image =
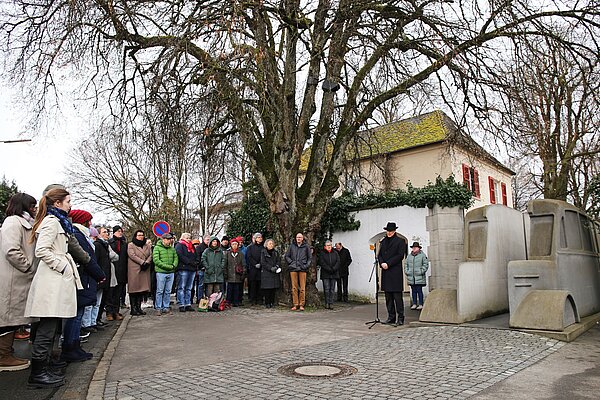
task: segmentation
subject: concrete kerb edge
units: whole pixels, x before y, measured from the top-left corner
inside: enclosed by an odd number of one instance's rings
[[[126,315],[117,331],[105,350],[88,387],[86,400],[101,400],[104,398],[104,394],[107,374],[117,347],[128,326],[128,324],[131,318],[131,315]]]

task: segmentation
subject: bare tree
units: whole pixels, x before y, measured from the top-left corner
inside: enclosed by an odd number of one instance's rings
[[[585,210],[589,205],[589,195],[586,188],[598,167],[598,156],[600,145],[600,60],[597,53],[591,53],[583,49],[574,50],[564,46],[568,35],[564,34],[559,36],[519,42],[514,53],[514,63],[505,69],[501,69],[493,85],[502,93],[497,122],[493,127],[500,140],[507,144],[512,157],[530,159],[529,172],[533,176],[544,198],[568,200]],[[541,168],[536,173],[536,164]]]
[[[186,231],[198,234],[215,230],[218,219],[213,206],[221,201],[224,195],[239,187],[237,161],[240,149],[235,147],[235,137],[226,133],[210,135],[200,134],[211,127],[211,118],[207,118],[207,105],[186,95],[184,85],[170,85],[166,80],[149,97],[138,101],[143,106],[135,120],[135,128],[131,128],[131,120],[121,120],[109,119],[92,137],[81,144],[75,158],[77,162],[70,168],[71,184],[83,198],[103,209],[117,213],[127,226],[149,229],[156,220],[164,219],[170,223],[174,232]],[[201,216],[200,227],[194,222],[197,216]],[[215,140],[220,135],[221,139]]]
[[[53,73],[68,62],[95,66],[94,72],[103,70],[112,62],[120,59],[122,74],[111,79],[99,72],[90,80],[99,87],[109,87],[122,104],[136,105],[128,99],[141,83],[146,91],[175,72],[190,90],[201,87],[219,100],[219,117],[227,119],[239,134],[253,174],[279,223],[279,236],[288,240],[297,229],[305,231],[310,241],[319,229],[321,218],[338,186],[347,147],[376,111],[393,99],[403,96],[442,73],[454,77],[466,93],[470,81],[479,77],[477,71],[493,68],[493,61],[504,57],[500,51],[511,38],[526,36],[553,36],[557,26],[572,24],[594,33],[598,26],[598,4],[594,1],[555,3],[539,6],[524,0],[500,2],[425,0],[384,1],[358,0],[199,1],[183,2],[124,0],[98,0],[87,2],[33,2],[14,0],[15,7],[5,10],[1,27],[7,48],[16,53],[15,72],[34,72],[45,90],[52,86]],[[311,154],[303,182],[299,185],[301,156],[309,144]],[[582,44],[573,42],[568,45],[574,48]],[[587,44],[597,50],[593,41]]]

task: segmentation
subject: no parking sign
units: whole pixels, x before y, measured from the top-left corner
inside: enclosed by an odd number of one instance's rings
[[[164,233],[170,232],[170,228],[169,224],[165,221],[158,221],[154,223],[153,228],[153,232],[156,236],[160,238]]]

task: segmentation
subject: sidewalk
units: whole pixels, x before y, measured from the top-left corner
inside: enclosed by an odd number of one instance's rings
[[[77,400],[86,398],[89,382],[105,349],[119,327],[120,322],[115,321],[107,325],[105,330],[93,333],[88,338],[88,342],[81,344],[84,349],[94,354],[92,359],[84,362],[71,364],[67,367],[66,378],[66,384],[58,388],[50,389],[28,389],[26,385],[31,369],[13,372],[0,372],[0,399],[6,400],[13,399],[25,400],[56,399],[68,399]],[[31,345],[26,341],[15,341],[14,347],[16,355],[25,358],[30,358],[31,352]]]

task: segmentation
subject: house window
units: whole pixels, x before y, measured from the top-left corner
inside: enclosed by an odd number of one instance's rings
[[[489,191],[490,197],[490,204],[499,204],[508,205],[507,200],[507,191],[506,184],[496,180],[490,176],[488,176]]]
[[[479,179],[478,171],[474,167],[466,165],[467,164],[462,164],[463,179],[463,183],[467,186],[467,188],[473,192],[476,198],[480,198],[480,194]]]

